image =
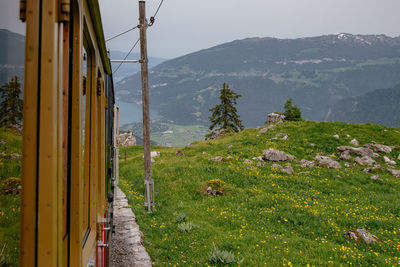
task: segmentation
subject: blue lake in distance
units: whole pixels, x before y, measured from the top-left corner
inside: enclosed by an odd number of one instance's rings
[[[119,108],[119,126],[121,126],[125,124],[133,123],[142,122],[142,106],[141,104],[131,103],[120,101],[116,101],[116,104]],[[157,110],[150,109],[150,116],[151,120],[157,118],[158,114]]]

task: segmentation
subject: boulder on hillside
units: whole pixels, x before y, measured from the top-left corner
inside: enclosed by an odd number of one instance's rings
[[[341,166],[338,162],[327,156],[324,156],[318,155],[314,158],[317,162],[318,160],[318,166],[323,166],[329,168],[341,168]]]
[[[274,163],[275,164],[272,164],[271,168],[279,169],[283,167],[282,166],[278,164]]]
[[[400,177],[400,170],[392,169],[388,168],[387,171],[392,174],[392,175],[396,177]]]
[[[314,161],[309,161],[304,159],[303,158],[300,162],[301,167],[306,168],[304,167],[308,167],[313,168],[314,166]]]
[[[352,158],[349,151],[347,150],[343,152],[338,154],[339,158],[343,160],[350,160]]]
[[[349,142],[352,144],[356,146],[359,146],[360,144],[358,140],[357,139],[353,139]]]
[[[126,132],[128,133],[119,134],[121,135],[117,136],[117,145],[120,146],[135,146],[136,144],[136,139],[133,135],[132,132]]]
[[[286,166],[282,168],[281,169],[282,172],[290,175],[293,174],[294,174],[294,172],[293,168],[289,165]]]
[[[227,161],[224,157],[218,156],[210,159],[213,161],[218,162],[222,162]]]
[[[350,153],[356,154],[362,157],[364,156],[368,156],[374,158],[378,158],[379,156],[379,154],[375,153],[371,149],[363,147],[342,146],[341,146],[340,145],[337,149],[342,152],[348,151]]]
[[[274,140],[278,140],[280,137],[280,140],[287,140],[289,138],[289,134],[285,133],[280,133],[276,134],[274,138],[271,139]]]
[[[289,161],[294,160],[294,156],[286,153],[282,151],[275,149],[268,149],[263,151],[263,159],[265,160],[278,162],[276,161]]]
[[[281,123],[285,121],[286,116],[282,114],[274,113],[275,112],[268,114],[266,120],[265,124],[276,123]]]
[[[376,161],[371,158],[372,157],[366,156],[362,156],[364,157],[359,158],[361,157],[357,157],[353,160],[356,162],[360,165],[364,166],[365,165],[371,166],[376,164]]]
[[[380,176],[378,175],[373,175],[369,178],[372,180],[379,180],[380,178]]]
[[[386,164],[392,165],[396,165],[396,162],[388,157],[386,156],[384,156],[384,160]]]
[[[213,131],[211,136],[210,139],[215,139],[219,138],[219,137],[224,135],[228,133],[228,130],[224,129],[221,129],[217,131]]]
[[[364,229],[351,229],[353,230],[346,231],[343,235],[349,238],[353,239],[358,242],[364,242],[368,244],[370,244],[376,242],[381,242],[382,240],[375,236],[370,233]]]
[[[389,146],[384,145],[375,143],[375,142],[370,143],[372,144],[365,144],[364,146],[368,148],[372,149],[376,152],[392,153],[390,152],[392,152],[392,148]]]

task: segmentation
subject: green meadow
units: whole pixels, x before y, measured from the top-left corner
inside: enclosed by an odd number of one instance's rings
[[[3,128],[0,128],[0,266],[18,266],[19,244],[20,218],[20,194],[6,194],[5,190],[10,187],[16,187],[17,184],[20,184],[21,172],[21,159],[14,159],[10,158],[10,155],[16,153],[21,155],[22,147],[22,136],[11,130]]]
[[[152,176],[155,182],[155,210],[148,214],[144,206],[144,193],[142,146],[127,148],[127,161],[120,160],[120,186],[127,196],[144,236],[144,244],[156,266],[218,266],[228,264],[237,266],[400,266],[400,179],[387,172],[382,152],[376,162],[383,167],[370,173],[363,172],[364,166],[344,167],[345,161],[337,159],[337,146],[346,145],[355,137],[362,145],[373,141],[396,147],[391,154],[384,154],[400,163],[397,159],[400,152],[400,134],[399,129],[367,124],[361,125],[304,121],[279,124],[264,134],[259,134],[259,129],[249,129],[239,133],[225,135],[216,140],[197,142],[183,149],[184,156],[174,155],[178,148],[152,147],[152,151],[160,151],[161,155],[152,164]],[[271,168],[272,162],[266,162],[266,166],[258,166],[255,162],[247,165],[243,160],[262,155],[262,151],[269,148],[275,148],[295,156],[295,160],[290,163],[295,173],[288,175],[275,168]],[[301,159],[311,160],[318,154],[323,154],[339,161],[341,169],[328,169],[324,167],[303,168],[298,164]],[[367,244],[350,240],[342,235],[346,230],[363,228],[380,238],[382,242]],[[218,195],[205,194],[205,188],[215,182],[220,183],[222,194]],[[289,140],[271,140],[278,133],[289,133]],[[215,162],[210,159],[218,156],[225,157],[225,162]],[[370,180],[371,175],[380,175],[380,180]],[[339,135],[339,139],[334,138],[335,133]],[[280,163],[283,167],[288,163]]]

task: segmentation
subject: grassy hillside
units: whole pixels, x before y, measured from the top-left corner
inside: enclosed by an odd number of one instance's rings
[[[303,168],[297,163],[302,159],[312,160],[319,153],[330,155],[337,153],[336,146],[349,145],[349,141],[355,137],[362,145],[371,141],[398,146],[389,156],[400,164],[396,157],[400,152],[400,133],[398,129],[374,125],[356,125],[341,123],[305,122],[282,123],[259,137],[259,129],[250,129],[237,134],[226,135],[217,140],[196,143],[183,149],[184,156],[175,156],[176,148],[156,147],[151,149],[161,151],[161,156],[152,164],[156,195],[156,211],[150,214],[145,211],[143,204],[143,171],[142,146],[128,148],[128,161],[120,165],[120,186],[127,195],[144,235],[144,243],[156,266],[170,265],[177,266],[201,266],[214,265],[210,260],[211,253],[216,250],[232,251],[236,261],[243,260],[241,266],[331,266],[371,266],[400,265],[400,196],[398,192],[400,179],[392,176],[384,168],[373,173],[364,173],[361,166],[346,168],[340,159],[341,169],[328,169],[323,167]],[[291,175],[282,173],[279,169],[272,168],[269,162],[263,167],[258,167],[255,163],[245,164],[243,160],[262,155],[263,149],[276,148],[296,156],[291,164],[295,173]],[[382,239],[382,242],[369,245],[352,241],[341,235],[346,231],[355,228],[363,228]],[[203,193],[208,181],[218,178],[226,184],[225,194],[214,196]],[[289,140],[270,140],[278,133],[289,133]],[[227,162],[215,162],[210,159],[217,156],[230,157]],[[379,174],[380,180],[370,180],[372,174]],[[377,162],[384,167],[382,153]],[[340,139],[332,138],[337,133]]]
[[[21,147],[22,137],[15,132],[4,128],[0,128],[0,266],[18,266],[19,239],[20,221],[20,194],[8,194],[4,192],[11,186],[11,188],[15,188],[20,181],[21,173],[21,159],[14,159],[10,156],[13,154],[21,154],[22,149]]]

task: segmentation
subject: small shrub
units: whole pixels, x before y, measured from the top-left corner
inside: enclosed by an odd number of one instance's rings
[[[16,177],[10,177],[0,182],[0,194],[17,194],[20,192],[21,184],[21,179]]]
[[[216,248],[214,244],[214,249],[212,253],[210,254],[209,259],[208,259],[211,264],[221,265],[236,264],[240,265],[243,261],[243,259],[244,258],[240,259],[234,255],[232,251],[229,251],[221,249]]]
[[[178,225],[178,229],[182,232],[189,232],[194,229],[197,228],[199,228],[199,226],[191,222],[183,222]]]
[[[214,189],[218,189],[222,191],[225,188],[226,184],[225,182],[219,179],[212,179],[207,182],[207,185]]]
[[[186,214],[182,213],[174,213],[174,214],[176,217],[176,222],[185,222],[188,218],[188,216]]]

